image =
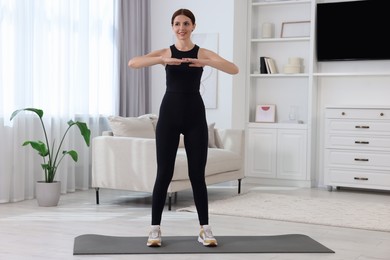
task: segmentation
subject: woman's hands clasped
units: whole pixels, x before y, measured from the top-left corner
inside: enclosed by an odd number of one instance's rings
[[[189,63],[189,66],[192,67],[204,67],[205,65],[201,60],[193,58],[182,58],[182,59],[163,57],[165,58],[162,58],[164,64],[167,65],[179,65],[183,63]]]

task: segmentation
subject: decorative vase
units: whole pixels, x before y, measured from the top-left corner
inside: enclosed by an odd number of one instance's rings
[[[39,206],[47,207],[56,206],[57,206],[60,198],[61,189],[61,185],[60,181],[56,181],[51,183],[47,183],[43,181],[38,181],[36,184],[36,198]]]

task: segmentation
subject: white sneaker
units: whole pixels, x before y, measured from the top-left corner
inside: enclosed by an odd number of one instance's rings
[[[209,225],[203,225],[203,226],[200,231],[199,238],[198,236],[198,241],[204,245],[205,246],[210,247],[214,247],[218,245],[217,241],[214,237],[211,230],[211,226]]]
[[[161,241],[162,241],[161,237],[161,233],[160,226],[158,225],[152,225],[151,228],[147,242],[147,246],[152,247],[160,247],[161,245]]]

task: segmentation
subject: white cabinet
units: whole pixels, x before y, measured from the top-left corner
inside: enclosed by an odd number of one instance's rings
[[[287,126],[280,124],[280,128],[268,127],[259,128],[258,126],[249,127],[248,132],[247,139],[252,140],[248,143],[247,156],[248,161],[247,166],[247,176],[267,179],[269,183],[277,184],[279,179],[286,181],[291,180],[300,181],[304,181],[308,180],[306,165],[306,152],[307,138],[306,129],[290,129],[288,125]]]
[[[249,128],[247,132],[247,140],[250,140],[247,145],[247,162],[246,175],[252,177],[276,178],[276,162],[277,140],[277,133],[275,129],[271,129]]]
[[[278,129],[277,158],[277,177],[281,179],[302,180],[307,180],[306,161],[307,156],[306,153],[306,141],[307,139],[306,130],[300,130],[296,129],[292,130],[286,129]]]
[[[325,135],[324,184],[328,186],[330,190],[334,187],[347,187],[390,190],[390,107],[327,107],[325,110]]]
[[[313,87],[314,19],[315,1],[307,0],[285,1],[271,1],[251,0],[248,7],[249,12],[248,19],[249,29],[248,33],[247,82],[246,86],[247,128],[247,145],[246,176],[262,179],[273,179],[275,184],[310,186],[311,174],[314,173],[311,155],[315,145],[315,133],[312,129],[315,124],[316,92]],[[256,107],[266,104],[271,104],[276,106],[275,122],[268,123],[256,122]],[[260,73],[260,57],[271,57],[275,62],[278,73],[268,74]],[[301,61],[298,73],[293,73],[284,69],[291,60],[297,60]],[[271,37],[263,35],[263,24],[268,24],[267,31],[269,33],[269,24],[271,24],[272,32]],[[293,180],[290,182],[278,182],[278,180]]]

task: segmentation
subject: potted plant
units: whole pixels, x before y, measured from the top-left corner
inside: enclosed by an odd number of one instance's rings
[[[18,114],[23,111],[29,111],[34,113],[39,117],[44,135],[45,141],[38,140],[36,141],[27,140],[22,145],[24,146],[31,145],[32,148],[37,151],[44,161],[41,165],[44,172],[44,181],[38,181],[36,187],[36,195],[39,206],[57,206],[60,196],[60,182],[55,180],[58,167],[66,155],[69,155],[76,163],[78,160],[78,153],[74,150],[61,150],[65,138],[71,127],[77,126],[88,148],[90,144],[90,130],[85,122],[69,120],[67,123],[68,127],[63,135],[59,144],[57,145],[54,139],[50,145],[47,133],[46,128],[42,119],[43,115],[43,110],[34,108],[25,108],[23,109],[15,110],[10,117],[10,121]],[[56,193],[50,195],[50,191]]]

